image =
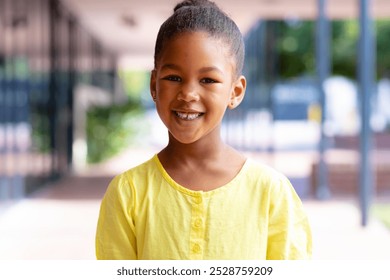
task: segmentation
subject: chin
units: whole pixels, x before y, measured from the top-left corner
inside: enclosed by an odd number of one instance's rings
[[[200,140],[200,138],[192,137],[176,137],[176,136],[171,134],[172,139],[176,142],[177,142],[181,144],[192,144]]]
[[[199,139],[195,140],[190,139],[192,140],[182,139],[177,139],[175,138],[177,142],[185,145],[189,145],[194,143],[198,141],[198,140]]]

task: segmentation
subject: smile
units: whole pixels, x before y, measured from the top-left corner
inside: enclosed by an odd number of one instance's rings
[[[181,119],[184,120],[194,120],[198,118],[204,114],[202,113],[189,113],[174,111],[175,115]]]

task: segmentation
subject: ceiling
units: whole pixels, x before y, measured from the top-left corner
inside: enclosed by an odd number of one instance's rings
[[[166,18],[170,16],[176,3],[181,0],[62,0],[65,6],[74,13],[82,25],[86,27],[105,47],[118,55],[120,63],[126,66],[131,66],[135,68],[144,67],[149,68],[152,64],[152,59],[155,40],[159,27]],[[259,19],[289,19],[293,18],[314,19],[317,14],[317,0],[214,0],[219,6],[235,20],[244,35],[252,25]],[[353,18],[358,16],[359,0],[326,0],[326,12],[330,18]],[[390,0],[371,0],[371,13],[374,17],[390,19]]]

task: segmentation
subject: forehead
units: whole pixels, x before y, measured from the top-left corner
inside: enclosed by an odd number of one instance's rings
[[[157,63],[161,63],[162,61],[167,62],[166,60],[176,60],[185,58],[195,60],[196,63],[198,59],[208,60],[212,63],[224,63],[233,64],[234,60],[229,48],[224,40],[219,38],[216,38],[205,32],[196,31],[198,32],[186,32],[178,34],[164,42],[161,54],[157,62]]]

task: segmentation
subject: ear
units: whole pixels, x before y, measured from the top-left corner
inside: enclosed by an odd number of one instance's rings
[[[156,102],[156,96],[157,92],[156,85],[156,70],[152,70],[151,72],[150,83],[150,91],[153,101]]]
[[[244,97],[246,89],[246,79],[245,77],[241,75],[235,82],[233,85],[233,86],[229,102],[228,107],[229,109],[233,109],[237,107],[242,101]]]

